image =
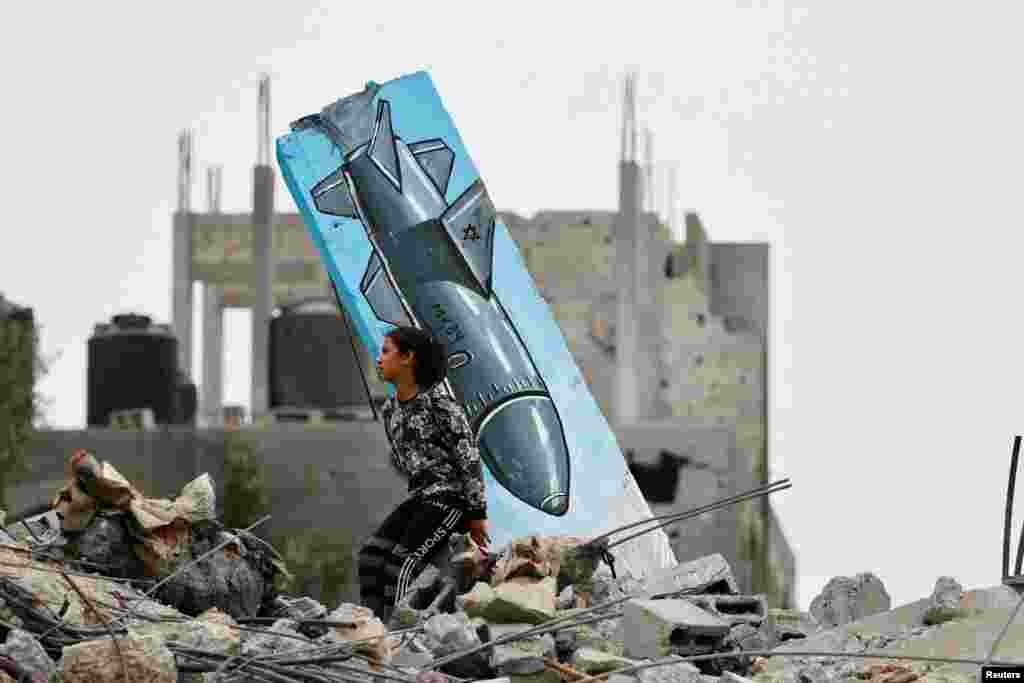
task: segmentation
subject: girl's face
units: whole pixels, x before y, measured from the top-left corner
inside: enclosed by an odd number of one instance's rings
[[[397,346],[390,336],[385,336],[380,356],[377,363],[378,376],[385,382],[393,383],[408,371],[411,375],[412,352],[401,353]]]

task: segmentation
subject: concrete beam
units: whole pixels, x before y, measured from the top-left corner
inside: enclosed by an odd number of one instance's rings
[[[207,283],[204,286],[203,319],[203,377],[201,406],[203,416],[209,426],[216,427],[223,425],[222,405],[223,401],[223,320],[222,292],[220,287]]]
[[[191,378],[192,372],[192,212],[178,211],[173,216],[172,299],[173,330],[178,342],[179,358],[179,367],[186,376]]]
[[[273,270],[274,266],[271,223],[273,215],[274,197],[274,172],[270,165],[257,165],[253,172],[253,248],[254,270],[252,317],[252,367],[251,404],[250,411],[253,421],[257,421],[267,413],[269,406],[269,327],[272,309]]]

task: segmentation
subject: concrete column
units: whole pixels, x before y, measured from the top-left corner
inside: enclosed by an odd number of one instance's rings
[[[253,235],[252,246],[254,266],[252,317],[252,365],[251,414],[254,421],[267,413],[269,400],[269,326],[273,304],[272,296],[274,263],[272,245],[272,226],[274,199],[274,174],[271,165],[256,165],[253,175]]]
[[[173,223],[172,300],[173,329],[178,341],[179,357],[179,369],[191,379],[192,371],[192,222],[193,214],[189,211],[179,211],[174,214]]]
[[[204,287],[203,326],[203,379],[201,404],[202,414],[208,425],[215,428],[223,425],[222,405],[223,399],[223,320],[222,291],[219,286],[207,283]]]
[[[620,182],[620,200],[615,229],[615,251],[617,290],[617,307],[615,341],[616,371],[615,394],[616,401],[615,416],[616,424],[623,425],[635,422],[638,417],[638,382],[637,378],[639,345],[637,335],[636,251],[639,231],[639,165],[632,161],[624,161],[619,164]]]

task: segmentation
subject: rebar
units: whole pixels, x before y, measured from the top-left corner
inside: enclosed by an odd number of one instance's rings
[[[625,596],[581,611],[576,613],[555,618],[528,630],[514,634],[510,634],[469,649],[436,659],[427,668],[436,669],[448,663],[504,643],[526,638],[541,634],[575,627],[577,625],[565,626],[559,626],[565,622],[570,621],[586,614],[609,608],[629,600],[632,596]],[[622,614],[621,613],[603,616],[602,619],[613,618]]]
[[[1002,566],[1001,575],[1004,581],[1009,576],[1010,544],[1015,483],[1022,437],[1018,435],[1014,438],[1008,482],[1005,515]],[[1020,573],[1019,560],[1017,573]]]
[[[757,498],[790,488],[792,486],[787,479],[731,498],[722,500],[687,512],[663,516],[670,518],[654,526],[608,544],[606,550],[610,549],[650,532],[677,522],[682,521],[738,503]]]
[[[993,661],[969,658],[955,658],[924,656],[904,655],[883,652],[875,653],[855,653],[831,651],[826,652],[814,651],[790,651],[780,652],[772,650],[757,650],[755,651],[739,651],[699,655],[684,657],[675,657],[654,662],[626,667],[588,677],[575,683],[594,683],[614,674],[629,675],[643,670],[665,666],[698,661],[705,661],[723,658],[748,657],[758,656],[763,657],[814,657],[884,659],[891,659],[913,661],[928,661],[946,663],[984,665],[991,664],[998,666],[1020,666],[1023,662]]]
[[[191,561],[180,565],[176,570],[152,587],[146,592],[144,597],[148,599],[161,587],[180,574],[185,570],[199,563],[228,545],[236,541],[234,538],[228,538],[215,546],[215,547]],[[242,531],[248,532],[270,519],[271,515],[266,515]],[[137,607],[130,611],[128,615],[119,618],[119,620],[128,619],[132,618]]]
[[[745,495],[756,493],[774,486],[790,482],[788,478],[773,483],[755,488],[749,491],[725,498],[703,506],[698,507],[682,513],[669,513],[626,524],[611,530],[592,539],[583,545],[588,546],[598,545],[604,540],[617,533],[646,524],[666,519],[670,520],[684,515],[697,514],[702,514],[718,507],[725,506],[733,503],[735,499]]]

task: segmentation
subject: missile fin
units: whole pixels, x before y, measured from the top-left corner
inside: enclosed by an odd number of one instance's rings
[[[410,144],[409,149],[420,165],[429,176],[442,196],[446,194],[454,163],[454,153],[445,143],[442,139],[431,139]]]
[[[360,289],[377,318],[382,321],[397,325],[412,325],[402,306],[398,294],[391,285],[378,253],[374,250],[371,254],[368,265],[361,282]]]
[[[378,109],[377,119],[373,134],[369,144],[368,155],[399,192],[401,192],[401,175],[390,111],[390,103],[386,100],[381,100]]]
[[[342,168],[339,169],[327,176],[313,187],[311,192],[317,210],[324,214],[353,218],[357,217],[357,215],[346,185]]]
[[[440,219],[450,238],[457,247],[467,265],[477,280],[486,297],[490,298],[492,291],[493,242],[496,218],[496,210],[488,195],[483,182],[478,179],[446,209]]]

